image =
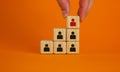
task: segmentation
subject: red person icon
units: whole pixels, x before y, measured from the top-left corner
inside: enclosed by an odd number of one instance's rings
[[[76,21],[75,23],[74,19],[71,19],[70,26],[76,26]]]

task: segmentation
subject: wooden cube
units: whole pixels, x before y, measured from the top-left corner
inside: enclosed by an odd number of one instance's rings
[[[67,28],[80,28],[80,20],[79,16],[67,16]]]
[[[80,49],[79,42],[67,42],[67,54],[79,54],[79,49],[80,51],[79,47]]]
[[[53,54],[53,41],[46,40],[42,40],[41,43],[41,47],[40,52],[43,54]]]
[[[64,28],[55,28],[54,31],[54,41],[66,41],[66,29]]]
[[[67,40],[68,42],[71,41],[69,42],[74,41],[79,41],[79,29],[67,29]]]
[[[54,42],[54,54],[66,54],[66,42]]]

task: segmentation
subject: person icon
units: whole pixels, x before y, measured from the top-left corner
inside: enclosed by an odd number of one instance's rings
[[[48,44],[45,44],[44,51],[45,52],[49,52],[50,51],[50,47],[49,49]]]
[[[76,23],[74,19],[71,19],[70,26],[76,26]]]
[[[63,47],[62,49],[61,44],[58,44],[57,52],[62,52],[63,51]]]
[[[70,52],[76,52],[76,47],[75,49],[74,44],[71,44]]]
[[[71,32],[70,39],[76,39],[76,34],[75,36],[74,32]]]
[[[63,36],[61,32],[58,32],[57,39],[63,39]]]

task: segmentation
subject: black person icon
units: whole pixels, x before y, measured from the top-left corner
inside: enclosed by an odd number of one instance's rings
[[[46,45],[45,43],[44,52],[49,52],[50,50],[47,43]]]
[[[63,34],[62,36],[61,32],[58,32],[57,39],[63,39]]]
[[[75,36],[74,32],[71,32],[70,39],[76,39],[76,34]]]
[[[62,49],[61,44],[58,44],[57,52],[62,52],[63,51],[63,47]]]
[[[71,44],[70,52],[76,52],[76,47],[75,49],[74,44]]]

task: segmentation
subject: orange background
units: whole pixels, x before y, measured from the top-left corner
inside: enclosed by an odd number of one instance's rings
[[[114,0],[94,0],[94,4],[89,13],[89,14],[83,23],[81,23],[80,34],[80,54],[78,55],[40,55],[39,52],[39,41],[44,39],[51,40],[53,39],[53,29],[55,28],[59,28],[66,27],[65,21],[67,21],[62,16],[60,9],[57,4],[56,0],[1,0],[0,3],[0,56],[0,72],[120,72],[120,5],[120,1],[118,0],[112,1]],[[78,0],[71,0],[71,14],[69,15],[76,15],[78,7]]]

